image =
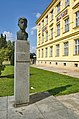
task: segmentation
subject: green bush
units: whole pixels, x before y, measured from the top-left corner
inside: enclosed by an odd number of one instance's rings
[[[4,70],[5,66],[5,65],[0,64],[0,74],[1,76],[1,71]]]

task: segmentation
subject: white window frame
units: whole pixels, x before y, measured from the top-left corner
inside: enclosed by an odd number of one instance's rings
[[[53,46],[50,46],[50,57],[54,56],[53,55]]]
[[[54,14],[54,10],[52,10],[51,13],[51,20],[53,20]]]
[[[79,11],[77,11],[76,14],[76,27],[79,26]]]
[[[46,17],[46,24],[48,24],[48,14]]]
[[[59,2],[57,6],[57,13],[59,13],[60,12],[61,2]]]
[[[42,22],[42,29],[44,26],[44,19]]]
[[[46,33],[46,41],[48,41],[48,30]]]
[[[53,27],[51,30],[51,38],[53,38]]]
[[[69,52],[69,44],[70,43],[66,42],[64,44],[64,56],[68,56]]]
[[[68,17],[65,21],[65,32],[69,31],[69,19]]]
[[[47,59],[48,55],[48,48],[45,48],[46,53],[45,51],[45,56]]]
[[[44,43],[44,34],[42,34],[42,43]]]
[[[44,56],[44,49],[42,49],[42,59]]]
[[[60,48],[60,44],[57,44],[56,47],[56,56],[58,57],[59,56]]]
[[[70,0],[65,0],[65,6],[68,6],[70,4]]]
[[[57,36],[61,35],[60,34],[60,22],[57,26]]]
[[[79,54],[79,39],[75,40],[75,53],[76,55]]]
[[[40,50],[38,50],[38,58],[40,58]]]

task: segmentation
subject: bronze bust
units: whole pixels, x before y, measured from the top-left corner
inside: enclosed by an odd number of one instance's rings
[[[21,18],[19,18],[18,23],[18,25],[20,29],[17,33],[17,40],[27,40],[28,36],[28,34],[25,30],[27,27],[27,19],[23,17]]]

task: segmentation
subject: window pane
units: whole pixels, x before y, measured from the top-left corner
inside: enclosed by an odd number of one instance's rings
[[[76,14],[76,26],[79,26],[79,11],[77,11]]]
[[[79,54],[79,40],[75,40],[75,54]]]

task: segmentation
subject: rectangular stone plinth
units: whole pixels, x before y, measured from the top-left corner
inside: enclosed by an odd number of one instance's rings
[[[14,93],[15,101],[15,105],[27,104],[29,101],[29,76],[30,72],[29,74],[30,60],[30,46],[28,41],[17,40],[15,43],[15,63],[14,78],[15,78],[14,81]]]

